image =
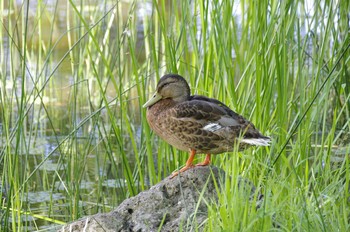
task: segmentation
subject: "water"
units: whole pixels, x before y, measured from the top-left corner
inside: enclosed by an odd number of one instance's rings
[[[67,10],[67,2],[60,0],[43,2],[29,1],[28,14],[27,50],[25,78],[22,78],[21,64],[22,60],[16,47],[21,48],[22,37],[11,38],[2,34],[2,57],[7,60],[2,68],[5,79],[0,82],[0,92],[5,95],[6,111],[0,108],[0,129],[1,133],[8,129],[10,138],[0,134],[0,151],[1,157],[18,155],[17,164],[17,181],[23,212],[30,212],[31,215],[22,214],[20,220],[9,215],[9,223],[21,223],[26,230],[44,229],[55,223],[48,221],[49,217],[64,222],[86,215],[109,211],[127,197],[126,179],[122,179],[124,168],[119,152],[127,153],[130,167],[134,168],[134,154],[132,153],[130,137],[124,134],[121,142],[115,139],[110,121],[115,120],[116,126],[122,128],[123,123],[120,119],[118,104],[112,102],[110,109],[115,111],[115,118],[110,118],[106,109],[99,110],[101,106],[100,93],[95,91],[98,83],[89,77],[74,77],[72,66],[76,65],[70,56],[65,54],[69,49],[69,41],[67,35],[67,19],[73,16],[72,8]],[[16,10],[8,10],[4,22],[5,26],[18,25],[18,32],[22,31],[22,18],[16,18],[14,12],[27,9],[26,3],[17,2]],[[89,14],[108,11],[117,2],[108,0],[104,5],[85,5],[82,12],[89,22]],[[5,183],[1,186],[2,194],[2,204],[6,205],[13,190],[11,183]],[[24,94],[26,115],[22,125],[18,123],[20,101]],[[54,48],[48,56],[50,60],[39,56],[40,49],[46,48],[51,44],[55,44]],[[117,94],[111,83],[106,89],[105,95],[110,102]],[[120,18],[125,22],[128,16],[127,11],[131,3],[121,2],[123,13]],[[139,112],[134,112],[137,116],[133,119],[136,130],[140,125]],[[0,163],[0,173],[4,174],[4,157]],[[88,91],[74,93],[74,88],[77,86]],[[18,140],[16,134],[19,126],[23,132]],[[42,14],[43,20],[38,24],[38,11]],[[55,14],[56,18],[52,25],[48,19]],[[80,30],[71,24],[72,30]],[[41,88],[45,88],[39,96],[38,92]],[[4,129],[4,123],[9,123]],[[81,209],[75,212],[71,209]],[[3,119],[2,113],[7,114]],[[130,108],[135,108],[131,103]]]

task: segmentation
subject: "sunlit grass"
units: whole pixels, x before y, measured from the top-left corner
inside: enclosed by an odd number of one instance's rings
[[[274,138],[270,148],[252,148],[243,152],[219,155],[213,158],[213,164],[224,169],[229,177],[219,194],[219,202],[209,202],[208,220],[204,226],[208,231],[267,231],[271,230],[326,231],[349,231],[349,154],[350,88],[348,16],[350,5],[344,1],[317,2],[310,6],[304,1],[267,2],[237,1],[190,1],[119,2],[107,1],[94,5],[87,1],[74,1],[46,3],[39,2],[36,7],[24,2],[20,4],[14,1],[0,4],[1,19],[0,42],[1,64],[0,105],[0,157],[2,212],[1,230],[23,231],[37,229],[44,224],[53,225],[77,219],[85,215],[109,211],[124,199],[147,189],[183,165],[189,155],[171,147],[156,137],[148,126],[142,106],[154,90],[158,79],[167,72],[179,73],[189,81],[193,93],[217,98],[251,121],[265,134]],[[237,175],[250,179],[265,197],[260,209],[255,207],[256,196],[250,200],[237,190]],[[28,192],[47,191],[52,200],[32,207],[26,200]],[[53,172],[41,167],[50,162],[58,163]],[[24,220],[28,215],[42,219],[38,222]],[[113,179],[115,188],[110,189],[105,183]],[[54,193],[61,193],[59,200],[53,199]],[[35,150],[42,141],[48,145]],[[24,223],[12,223],[22,219]]]

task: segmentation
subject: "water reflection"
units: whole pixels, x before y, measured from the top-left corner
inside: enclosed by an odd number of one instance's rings
[[[36,192],[28,192],[22,199],[23,201],[28,203],[29,204],[42,203],[56,201],[60,200],[65,199],[65,196],[63,194],[59,193],[53,193],[50,191],[38,191]]]

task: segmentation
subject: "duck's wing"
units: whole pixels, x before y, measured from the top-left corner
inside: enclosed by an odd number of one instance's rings
[[[173,115],[179,120],[196,122],[196,124],[200,123],[201,127],[200,129],[210,132],[217,133],[223,135],[220,131],[229,129],[230,130],[238,136],[242,136],[242,142],[251,144],[252,145],[268,145],[270,138],[262,135],[251,122],[246,119],[232,110],[223,103],[218,100],[198,95],[194,95],[187,101],[176,105],[173,109]]]
[[[238,114],[232,110],[230,108],[220,101],[216,99],[210,98],[204,96],[198,95],[194,95],[190,97],[191,101],[199,101],[203,103],[204,104],[208,103],[213,107],[215,111],[218,111],[225,112],[221,115],[224,116],[229,116],[241,124],[244,124],[248,122],[244,117]]]

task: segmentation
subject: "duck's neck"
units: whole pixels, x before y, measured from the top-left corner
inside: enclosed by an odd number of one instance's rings
[[[166,110],[176,105],[178,103],[171,99],[163,99],[161,100],[148,108],[148,110],[155,112],[157,114],[158,114],[162,111]]]

